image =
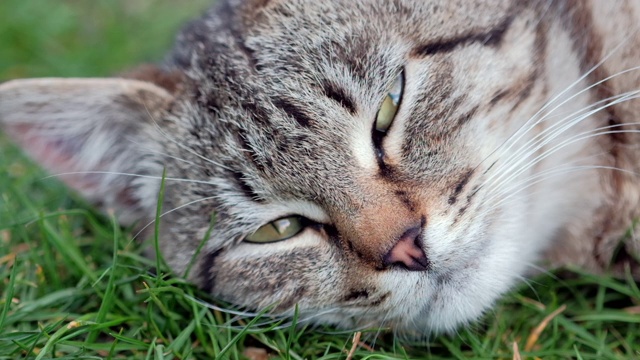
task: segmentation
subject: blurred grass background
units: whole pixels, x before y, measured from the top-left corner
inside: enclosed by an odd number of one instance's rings
[[[211,299],[180,279],[169,277],[167,268],[155,274],[148,271],[156,264],[141,256],[140,246],[108,219],[93,213],[89,207],[54,179],[43,179],[46,175],[26,158],[0,134],[0,359],[264,359],[345,359],[352,346],[352,333],[329,329],[245,327],[247,323],[258,319],[237,319],[192,300],[196,298]],[[390,334],[364,333],[353,359],[510,359],[520,352],[523,359],[640,359],[640,290],[635,282],[574,273],[562,281],[550,275],[540,277],[510,294],[479,323],[456,334],[430,338],[428,342],[401,341]],[[209,0],[178,1],[174,0],[0,0],[0,81],[24,77],[61,76],[106,76],[120,72],[138,63],[159,61],[170,46],[180,24],[199,13],[209,4]]]
[[[63,76],[102,76],[109,75],[141,62],[159,61],[172,44],[176,31],[182,23],[205,9],[212,2],[208,0],[173,1],[169,0],[130,0],[126,1],[100,0],[1,0],[0,5],[0,54],[0,80],[24,77]]]

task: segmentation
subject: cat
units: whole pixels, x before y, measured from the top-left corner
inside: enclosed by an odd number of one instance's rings
[[[595,273],[640,276],[640,242],[627,234],[640,214],[639,156],[640,74],[640,1],[400,0],[330,0],[324,1],[224,0],[184,27],[163,64],[143,66],[118,78],[11,80],[0,85],[0,127],[36,160],[104,211],[114,211],[122,225],[144,227],[154,220],[163,173],[166,186],[160,228],[160,249],[173,270],[222,300],[246,309],[272,308],[275,313],[292,315],[297,306],[303,319],[345,328],[384,326],[403,332],[426,333],[452,331],[480,317],[508,290],[533,271],[571,264]]]

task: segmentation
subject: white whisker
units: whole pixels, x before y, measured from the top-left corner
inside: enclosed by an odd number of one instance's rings
[[[157,217],[157,221],[158,220],[168,214],[169,214],[186,207],[204,201],[214,199],[219,197],[217,196],[209,196],[211,197],[206,197],[195,200],[189,202],[176,207],[161,214]],[[156,219],[154,219],[143,227],[134,235],[133,239],[135,239],[145,230],[150,226],[155,223]]]
[[[167,139],[182,149],[195,156],[203,160],[204,161],[229,171],[234,171],[228,167],[210,159],[198,153],[192,149],[168,136],[156,122],[155,127],[157,131]]]
[[[576,166],[581,162],[583,163],[592,159],[598,158],[605,153],[601,153],[590,156],[581,158],[580,157],[579,161],[573,161],[569,163],[562,164],[561,166],[556,167],[542,171],[543,172],[536,173],[524,179],[519,180],[519,182],[515,184],[511,184],[509,188],[499,187],[498,186],[490,188],[487,193],[489,196],[482,200],[486,203],[491,203],[495,199],[501,196],[505,193],[510,191],[514,188],[516,188],[527,181],[538,178],[551,171],[555,171],[559,168],[563,169],[572,166]],[[513,179],[514,177],[509,178]]]
[[[194,297],[190,295],[184,295],[186,299],[190,300],[196,303],[201,306],[227,314],[245,317],[269,316],[269,314],[257,312],[238,311],[227,308],[220,307],[200,299]]]
[[[491,208],[485,210],[485,213],[490,212],[499,207],[507,200],[511,198],[520,192],[552,177],[579,171],[594,170],[612,170],[638,176],[639,174],[629,170],[611,166],[586,166],[579,166],[569,167],[562,169],[555,169],[544,174],[546,176],[537,176],[538,179],[534,181],[528,181],[528,183],[510,187],[510,189],[516,188],[515,191],[499,201],[493,204]],[[506,193],[507,191],[502,192]]]
[[[164,177],[158,176],[137,174],[131,173],[118,172],[108,171],[79,171],[75,172],[67,172],[54,174],[43,177],[39,180],[45,180],[50,178],[67,176],[72,175],[97,174],[108,175],[125,176],[162,180]],[[164,180],[169,181],[183,182],[192,183],[204,184],[209,185],[215,185],[212,183],[207,181],[195,180],[181,178],[165,177]]]
[[[581,121],[598,112],[609,107],[622,102],[631,100],[639,97],[640,91],[635,91],[633,96],[624,97],[588,112],[565,124],[564,127],[551,134],[550,136],[539,143],[525,155],[520,157],[517,161],[513,161],[505,171],[506,164],[498,167],[489,178],[484,181],[487,183],[493,180],[492,187],[498,187],[515,176],[519,175],[524,171],[548,156],[548,153],[553,153],[577,141],[590,138],[591,136],[583,137],[583,135],[590,134],[596,131],[612,127],[628,125],[632,124],[611,125],[610,127],[604,127],[591,130],[577,134],[546,151],[527,163],[523,167],[522,163],[539,150],[552,141],[565,131]],[[633,132],[633,130],[619,130],[622,131],[629,131]],[[598,133],[597,135],[604,135],[604,133]],[[520,170],[515,170],[520,166]],[[504,179],[506,175],[510,176]]]
[[[516,158],[522,158],[521,153],[528,151],[535,146],[539,146],[533,152],[539,148],[541,144],[545,145],[560,134],[597,112],[619,103],[637,98],[640,90],[636,90],[610,97],[591,104],[566,116],[542,131],[531,139],[524,143],[518,150],[514,152],[506,158],[501,166],[504,167]],[[606,104],[585,114],[584,112],[602,103]],[[573,121],[565,123],[566,120],[574,117],[581,114]],[[550,131],[552,136],[545,138]],[[501,171],[497,169],[496,172]],[[559,127],[561,129],[555,129]]]
[[[544,112],[554,103],[570,90],[581,82],[594,71],[608,60],[624,43],[627,39],[619,44],[604,58],[579,78],[545,104],[511,135],[475,167],[479,166],[488,158],[497,153],[497,157],[501,157],[503,153],[508,153],[515,144],[529,131],[545,119],[547,115],[551,114],[562,106],[580,95],[605,82],[616,77],[632,71],[640,70],[640,66],[633,67],[611,75],[577,92],[557,105],[547,112],[547,114],[531,124],[534,119]],[[511,144],[504,148],[509,143]]]
[[[558,144],[539,155],[525,164],[518,170],[511,174],[508,178],[494,186],[496,188],[500,188],[503,184],[507,183],[529,169],[555,153],[561,150],[565,147],[577,142],[604,135],[630,133],[640,133],[640,130],[620,130],[604,131],[596,132],[600,129],[597,129],[581,133],[574,136],[559,144]],[[624,126],[622,125],[613,125],[609,127]]]
[[[182,149],[195,156],[209,163],[229,171],[233,171],[227,167],[208,158],[198,153],[192,149],[180,142],[174,139],[165,132],[156,120],[151,114],[145,104],[145,109],[149,117],[153,121],[154,127],[159,134]]]
[[[155,150],[152,149],[148,147],[146,147],[138,143],[131,139],[126,139],[129,141],[135,144],[140,149],[142,149],[149,153],[160,155],[164,157],[173,159],[194,166],[202,168],[204,168],[204,166],[188,160],[175,156]]]
[[[620,44],[606,57],[558,94],[548,101],[521,126],[477,165],[476,168],[508,143],[510,142],[514,143],[506,149],[500,151],[503,153],[509,151],[512,145],[516,143],[525,134],[538,124],[539,121],[529,127],[531,121],[542,113],[550,106],[567,92],[577,85],[606,61],[620,46]],[[547,114],[553,113],[553,111],[582,93],[602,83],[607,80],[602,80],[594,84],[573,95],[551,110]],[[517,135],[524,129],[524,131],[521,135]]]

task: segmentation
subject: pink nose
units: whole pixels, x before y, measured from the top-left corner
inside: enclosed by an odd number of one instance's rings
[[[386,268],[393,266],[398,266],[410,271],[424,271],[428,270],[429,262],[420,244],[421,226],[417,226],[409,229],[402,235],[393,247],[383,258],[383,263]]]

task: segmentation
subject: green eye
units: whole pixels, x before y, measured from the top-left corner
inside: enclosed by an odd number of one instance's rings
[[[298,234],[306,227],[306,223],[305,219],[299,216],[290,216],[273,221],[262,226],[255,232],[245,238],[245,241],[252,243],[266,243],[275,242],[288,239]]]
[[[401,72],[396,79],[393,85],[384,100],[377,114],[375,126],[376,131],[384,133],[389,129],[396,115],[402,98],[404,87],[404,74]]]

